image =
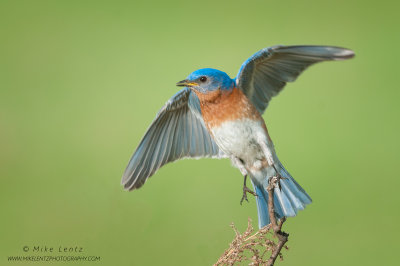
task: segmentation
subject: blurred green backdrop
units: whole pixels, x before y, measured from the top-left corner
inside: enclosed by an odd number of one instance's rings
[[[228,160],[186,160],[165,166],[138,191],[125,192],[120,185],[120,178],[131,155],[159,108],[178,90],[174,84],[196,69],[208,66],[223,70],[233,77],[244,60],[261,48],[278,44],[318,44],[344,46],[356,51],[356,58],[349,61],[325,63],[313,66],[272,101],[264,117],[280,158],[289,171],[314,199],[313,204],[295,218],[288,219],[285,228],[291,235],[284,261],[278,265],[398,265],[399,209],[398,189],[400,184],[397,166],[399,162],[398,52],[399,42],[398,4],[394,1],[225,1],[2,1],[0,5],[0,209],[0,265],[7,265],[7,256],[33,255],[22,251],[22,246],[83,246],[85,255],[101,256],[100,262],[66,263],[61,265],[209,265],[217,260],[234,236],[229,224],[233,221],[242,232],[250,216],[256,224],[255,200],[240,206],[242,178],[238,170],[231,167]],[[29,265],[34,263],[14,262],[8,265]],[[44,266],[58,263],[40,262]]]

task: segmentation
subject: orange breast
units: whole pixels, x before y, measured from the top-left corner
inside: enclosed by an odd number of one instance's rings
[[[240,89],[236,88],[230,91],[225,91],[219,90],[205,94],[195,91],[200,101],[200,105],[203,117],[207,127],[209,128],[218,126],[222,123],[226,121],[241,119],[245,118],[254,120],[258,120],[262,119],[260,114],[253,105],[243,93]]]

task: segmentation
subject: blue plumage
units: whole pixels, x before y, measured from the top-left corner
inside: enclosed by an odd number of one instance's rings
[[[303,210],[305,206],[313,202],[311,198],[304,190],[291,176],[280,163],[277,168],[283,178],[280,181],[281,188],[277,187],[274,190],[274,199],[275,215],[277,219],[284,217],[292,217],[297,215],[298,211]],[[262,183],[252,182],[254,188],[258,196],[256,198],[258,214],[259,226],[261,228],[270,223],[270,220],[268,212],[268,195],[267,188],[270,177],[266,177]]]
[[[243,63],[236,77],[232,79],[224,72],[210,68],[199,69],[191,73],[187,78],[176,85],[186,87],[171,98],[159,112],[134,153],[123,175],[122,183],[127,190],[139,189],[161,166],[179,159],[204,157],[229,158],[245,177],[249,176],[255,190],[260,228],[269,224],[268,207],[268,193],[266,189],[269,179],[275,176],[280,178],[280,188],[274,188],[275,218],[295,216],[299,210],[303,210],[307,204],[311,203],[311,199],[301,186],[294,180],[279,161],[273,144],[261,115],[266,109],[271,98],[277,95],[288,82],[292,82],[308,67],[316,63],[329,60],[343,60],[355,56],[352,51],[344,48],[327,46],[274,46],[257,52]],[[244,183],[244,198],[249,190]]]

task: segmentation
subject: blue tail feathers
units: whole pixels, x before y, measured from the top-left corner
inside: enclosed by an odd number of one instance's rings
[[[304,209],[306,205],[311,203],[312,201],[309,195],[304,190],[290,175],[282,165],[278,167],[280,174],[284,178],[280,180],[281,189],[277,188],[274,189],[274,198],[275,216],[278,220],[283,217],[287,217],[296,216],[297,212]],[[253,186],[258,196],[256,198],[258,213],[259,229],[269,224],[270,220],[268,212],[268,193],[266,189],[268,185],[269,177],[266,177],[262,184],[252,181]]]

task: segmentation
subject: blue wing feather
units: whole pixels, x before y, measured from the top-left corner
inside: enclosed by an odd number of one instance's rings
[[[172,97],[157,114],[155,119],[147,131],[133,155],[126,169],[122,178],[122,183],[126,189],[132,190],[141,187],[149,177],[153,175],[157,170],[165,164],[179,159],[186,158],[213,157],[221,158],[225,157],[209,134],[202,119],[200,105],[197,96],[188,88],[184,88]]]
[[[354,57],[353,51],[344,48],[328,46],[273,46],[259,51],[252,56],[243,63],[236,77],[236,86],[243,91],[246,96],[250,99],[260,113],[263,113],[272,97],[277,95],[283,89],[287,82],[292,82],[308,67],[315,63],[330,60],[342,60]]]

